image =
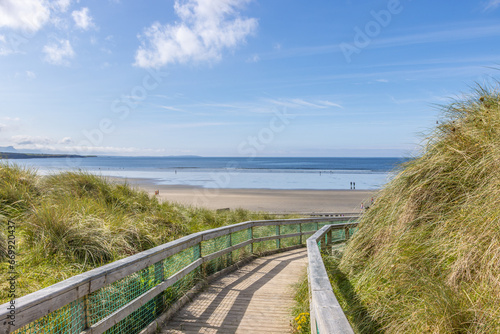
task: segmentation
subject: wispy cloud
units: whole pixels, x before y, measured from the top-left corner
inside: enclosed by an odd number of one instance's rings
[[[341,105],[333,102],[327,101],[319,101],[317,102],[326,106],[335,107],[343,109],[344,107]]]
[[[408,33],[390,37],[374,39],[370,44],[369,48],[384,48],[399,47],[408,45],[425,44],[476,39],[487,37],[500,36],[500,24],[494,24],[486,25],[483,23],[474,21],[467,24],[467,28],[459,27],[450,28],[449,26],[441,26],[421,27],[425,32]],[[330,44],[326,45],[320,45],[303,47],[289,48],[281,48],[280,52],[275,51],[266,53],[262,53],[258,56],[262,59],[290,58],[342,52],[338,44]],[[491,2],[498,2],[500,7],[500,0],[494,0]]]
[[[62,12],[66,12],[69,7],[71,3],[71,0],[53,0],[51,3],[52,8],[53,8],[58,11]]]
[[[500,0],[488,0],[484,5],[484,10],[487,11],[494,10],[500,6]]]
[[[60,142],[57,143],[61,144],[65,144],[66,145],[71,144],[73,143],[73,139],[70,137],[65,137],[58,141]]]
[[[179,63],[207,61],[216,61],[220,59],[223,50],[233,48],[245,42],[246,37],[256,31],[258,23],[255,18],[243,18],[238,11],[250,0],[189,0],[185,1],[175,0],[174,10],[181,21],[173,25],[169,24],[163,25],[157,22],[145,30],[139,37],[142,44],[136,52],[135,65],[147,68],[151,67],[156,68],[172,63]]]
[[[221,122],[200,122],[196,123],[185,123],[171,124],[167,124],[166,127],[171,128],[194,128],[205,127],[222,126],[234,124],[235,123]]]
[[[46,145],[54,143],[54,141],[48,137],[40,136],[18,135],[14,136],[12,136],[11,139],[15,144],[20,145]]]
[[[323,100],[313,101],[307,101],[303,99],[297,98],[293,98],[289,99],[273,99],[267,100],[271,103],[277,105],[292,108],[302,108],[307,107],[305,108],[320,109],[325,109],[330,107],[343,108],[341,105],[333,102]]]
[[[68,40],[61,40],[44,46],[43,51],[46,54],[45,59],[46,62],[56,65],[69,65],[69,59],[73,58],[75,54],[71,45]]]
[[[247,62],[251,63],[255,63],[259,61],[260,60],[260,56],[256,54],[252,56],[247,59]]]
[[[492,25],[450,29],[435,30],[422,33],[408,34],[399,36],[376,39],[370,45],[370,47],[384,48],[389,47],[398,47],[407,45],[424,44],[455,41],[474,39],[485,37],[500,36],[500,25],[496,24],[497,25]]]
[[[80,10],[76,10],[72,12],[72,16],[76,26],[81,29],[86,30],[87,30],[92,27],[94,27],[93,19],[91,16],[87,7],[85,7]]]
[[[166,110],[173,111],[184,112],[186,111],[172,106],[168,106],[160,105],[158,107]]]

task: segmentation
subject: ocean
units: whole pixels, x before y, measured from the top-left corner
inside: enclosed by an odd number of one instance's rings
[[[389,181],[398,165],[409,160],[405,158],[291,158],[281,157],[276,158],[204,157],[126,157],[98,156],[100,157],[78,158],[18,159],[10,161],[20,165],[36,168],[39,174],[44,175],[71,170],[83,170],[97,175],[119,177],[133,179],[149,179],[157,184],[170,185],[180,185],[210,188],[292,189],[306,189],[325,190],[350,189],[351,182],[355,183],[355,188],[365,190],[378,189]]]

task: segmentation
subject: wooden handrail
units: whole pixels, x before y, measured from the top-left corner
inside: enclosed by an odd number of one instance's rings
[[[322,218],[284,219],[261,221],[249,221],[196,233],[181,238],[134,255],[75,276],[15,300],[16,311],[15,316],[15,328],[9,325],[9,302],[0,306],[0,333],[9,333],[49,314],[74,301],[167,258],[184,250],[212,239],[254,227],[273,226],[342,221],[353,217],[328,217]],[[258,242],[313,234],[314,230],[301,232],[257,238],[251,232],[251,239],[236,245],[230,245],[225,249],[200,257],[189,264],[157,285],[120,308],[97,323],[86,329],[86,333],[102,333],[117,322],[143,305],[145,301],[150,300],[201,265],[213,259],[238,249]]]
[[[310,298],[310,317],[311,333],[330,334],[355,334],[334,294],[325,266],[323,262],[318,244],[321,241],[322,246],[332,241],[327,237],[330,231],[343,229],[346,233],[346,238],[349,238],[349,228],[356,227],[357,223],[327,225],[323,227],[307,239],[308,267],[308,278]]]

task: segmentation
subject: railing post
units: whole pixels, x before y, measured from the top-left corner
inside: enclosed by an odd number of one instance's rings
[[[298,231],[299,233],[302,233],[302,224],[299,222],[298,227]],[[303,238],[302,234],[300,236],[300,243],[298,244],[302,244],[303,242]]]
[[[249,231],[249,240],[253,240],[253,226],[250,226]],[[253,254],[254,252],[253,246],[253,242],[251,243],[250,244],[250,253]]]
[[[207,263],[203,262],[201,265],[201,274],[202,278],[205,278],[207,275]],[[203,257],[202,250],[202,246],[201,241],[197,244],[199,256],[201,258]]]
[[[280,249],[281,244],[280,241],[282,239],[276,239],[276,248],[279,249]],[[280,234],[280,225],[276,225],[276,235],[279,236]]]
[[[163,260],[162,260],[160,261],[159,261],[154,264],[155,278],[156,285],[160,284],[164,279],[164,269]],[[156,298],[156,304],[157,314],[160,314],[163,310],[164,305],[163,304],[163,299],[161,298]]]
[[[321,251],[325,251],[327,247],[326,243],[327,235],[325,234],[324,236],[320,238],[321,246]]]
[[[332,242],[332,230],[330,229],[327,233],[327,245],[330,245]]]
[[[91,324],[92,326],[91,319],[90,310],[89,295],[87,294],[83,297],[84,305],[84,329],[90,328]]]
[[[232,233],[229,233],[228,236],[228,248],[232,246]],[[232,264],[233,261],[232,256],[232,252],[229,252],[228,255],[228,260],[229,264],[228,266]]]
[[[345,233],[345,240],[348,240],[350,238],[350,234],[349,227],[345,227],[344,229]]]

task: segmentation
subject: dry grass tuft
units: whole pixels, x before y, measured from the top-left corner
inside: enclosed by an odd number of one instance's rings
[[[339,267],[350,281],[359,300],[372,318],[388,333],[500,333],[500,96],[498,90],[479,89],[469,98],[454,103],[445,108],[445,121],[441,122],[427,142],[423,155],[407,163],[393,180],[379,194],[376,202],[362,218],[358,231],[348,245]]]

